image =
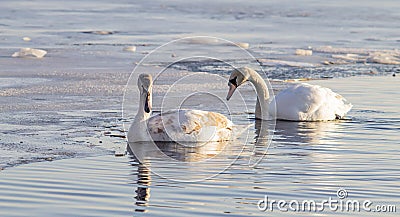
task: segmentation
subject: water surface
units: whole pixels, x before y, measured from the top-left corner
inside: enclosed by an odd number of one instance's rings
[[[206,215],[221,216],[228,214],[234,216],[263,216],[271,214],[262,212],[257,209],[257,202],[266,195],[271,199],[280,200],[300,200],[312,199],[321,201],[330,197],[337,199],[336,192],[339,188],[345,188],[348,193],[348,199],[371,200],[374,204],[399,205],[398,184],[400,174],[397,150],[399,143],[400,114],[398,110],[398,102],[393,96],[399,81],[397,77],[357,77],[350,79],[337,79],[313,82],[329,87],[339,92],[355,105],[349,114],[350,120],[308,123],[278,121],[273,141],[265,158],[253,168],[248,166],[249,157],[253,155],[253,149],[259,154],[268,147],[260,141],[254,148],[257,131],[253,128],[251,137],[243,151],[228,169],[221,172],[219,166],[225,162],[221,159],[236,158],[235,152],[221,152],[218,160],[211,165],[205,162],[194,167],[192,159],[201,160],[202,154],[215,153],[215,149],[188,152],[181,148],[170,146],[163,149],[181,160],[175,164],[149,155],[144,164],[138,163],[134,156],[116,157],[112,155],[31,164],[0,172],[0,212],[2,216],[25,216],[33,214],[40,216],[141,216],[202,216]],[[196,177],[206,175],[212,175],[219,172],[217,176],[199,182],[173,182],[149,171],[162,167],[164,175],[178,178],[183,175]],[[372,212],[355,213],[351,212],[325,212],[323,213],[295,213],[302,216],[319,215],[334,215],[343,216],[352,215],[377,216]],[[242,148],[241,141],[231,143],[232,150]],[[287,216],[288,213],[273,210],[274,215]],[[247,114],[242,114],[243,118],[247,118]]]

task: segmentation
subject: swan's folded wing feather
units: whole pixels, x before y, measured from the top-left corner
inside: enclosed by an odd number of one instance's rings
[[[277,119],[295,120],[308,121],[333,120],[338,117],[342,117],[350,110],[352,106],[345,98],[329,89],[318,85],[312,85],[304,83],[294,85],[282,91],[277,95],[272,103],[276,103],[277,111]]]
[[[227,140],[228,135],[232,128],[232,122],[222,115],[217,113],[197,110],[175,110],[154,116],[149,119],[148,126],[149,131],[154,141],[185,141],[189,142],[208,141],[214,141]]]

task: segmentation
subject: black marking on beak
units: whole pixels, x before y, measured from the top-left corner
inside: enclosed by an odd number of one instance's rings
[[[227,100],[229,101],[231,97],[235,91],[237,87],[237,77],[234,78],[230,80],[229,79],[228,87],[229,85],[229,89],[226,99]]]
[[[150,94],[146,88],[145,89],[143,85],[142,87],[143,89],[143,93],[146,93],[146,98],[144,106],[144,110],[146,113],[150,113],[151,111],[151,106],[153,106],[149,104],[150,98],[151,97]]]
[[[147,96],[145,101],[144,110],[146,113],[150,113],[151,109],[149,105],[150,95],[151,94],[147,93]]]
[[[229,84],[230,83],[236,87],[237,89],[238,86],[237,81],[237,77],[233,77],[235,78],[229,80]]]

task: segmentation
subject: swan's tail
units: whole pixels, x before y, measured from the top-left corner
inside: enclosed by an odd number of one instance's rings
[[[253,124],[244,124],[242,125],[234,125],[233,127],[233,131],[232,138],[235,139],[236,139],[242,136],[247,136],[245,135],[241,135],[248,131],[249,128],[255,125]]]
[[[336,111],[336,114],[337,118],[339,115],[339,119],[341,119],[352,109],[353,105],[344,98],[343,99],[342,97],[341,102],[338,107]]]

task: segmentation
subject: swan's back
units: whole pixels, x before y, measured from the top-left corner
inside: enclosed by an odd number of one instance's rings
[[[276,103],[277,113],[276,113],[277,119],[300,121],[316,121],[333,120],[343,118],[348,111],[353,107],[345,98],[329,89],[321,86],[303,83],[294,85],[278,93],[275,98],[271,103],[270,110],[271,114],[275,112],[273,105]]]
[[[233,125],[231,121],[223,115],[218,113],[198,110],[175,110],[156,115],[152,117],[148,120],[148,130],[153,141],[173,141],[196,142],[219,141],[223,141],[231,139]]]

